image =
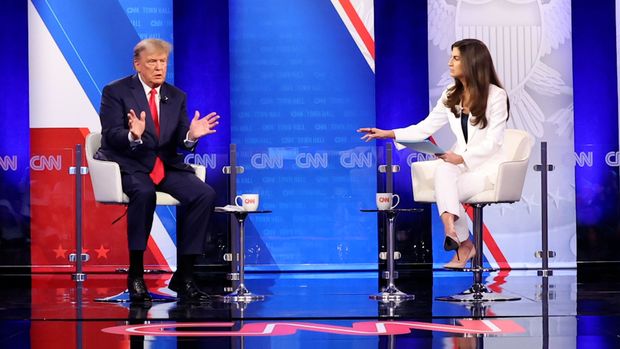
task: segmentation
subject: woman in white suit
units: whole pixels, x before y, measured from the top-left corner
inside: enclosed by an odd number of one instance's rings
[[[475,39],[465,39],[453,43],[449,64],[450,74],[454,79],[454,83],[445,90],[434,108],[426,118],[417,124],[404,128],[389,130],[374,128],[359,128],[358,132],[365,133],[362,139],[368,141],[375,139],[394,139],[398,148],[402,148],[398,141],[420,141],[429,137],[442,127],[447,124],[458,139],[452,150],[438,156],[443,161],[435,170],[435,192],[437,205],[445,230],[444,250],[457,250],[454,259],[444,267],[451,268],[462,268],[476,253],[474,246],[470,239],[465,211],[460,203],[492,186],[490,172],[497,171],[501,158],[500,150],[508,117],[509,103],[507,95],[500,83],[494,68],[490,53],[484,43]]]

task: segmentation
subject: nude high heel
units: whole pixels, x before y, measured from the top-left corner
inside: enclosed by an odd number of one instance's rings
[[[472,245],[467,253],[466,258],[461,259],[459,255],[459,251],[456,252],[457,261],[453,260],[448,263],[444,265],[444,268],[449,269],[460,269],[465,268],[466,265],[469,260],[473,258],[476,254],[476,250],[472,243]]]
[[[445,238],[443,247],[445,251],[449,251],[456,250],[460,247],[461,243],[458,239],[458,237],[455,238],[449,235],[446,235]]]

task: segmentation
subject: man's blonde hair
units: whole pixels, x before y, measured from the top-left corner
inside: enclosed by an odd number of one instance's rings
[[[152,38],[148,38],[140,41],[134,48],[134,60],[137,60],[140,56],[141,52],[148,50],[153,50],[159,52],[163,52],[168,55],[172,49],[172,45],[166,41],[159,39]]]

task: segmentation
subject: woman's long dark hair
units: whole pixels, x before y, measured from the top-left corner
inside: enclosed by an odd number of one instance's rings
[[[480,125],[481,129],[486,128],[488,121],[485,114],[486,110],[490,84],[503,88],[497,76],[489,50],[482,41],[475,39],[464,39],[454,43],[451,48],[458,48],[460,52],[461,66],[464,77],[466,81],[470,99],[470,114],[476,116],[471,121],[474,126]],[[455,107],[460,104],[464,91],[463,83],[459,79],[454,78],[455,84],[448,90],[447,97],[445,104],[457,118],[460,116]],[[509,110],[509,102],[507,101],[507,107]]]

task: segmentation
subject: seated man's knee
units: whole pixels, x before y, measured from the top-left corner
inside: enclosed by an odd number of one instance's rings
[[[201,189],[200,194],[201,198],[205,200],[214,201],[216,197],[216,193],[214,189],[209,185],[205,183],[205,185],[201,186]]]
[[[154,188],[149,188],[145,187],[143,188],[139,188],[133,191],[130,196],[130,200],[133,201],[138,201],[147,202],[156,201],[156,192]]]
[[[214,202],[216,197],[216,193],[214,189],[209,185],[203,182],[199,182],[201,183],[197,185],[192,188],[192,189],[195,194],[191,200],[195,202],[196,201],[208,202],[210,203]]]

